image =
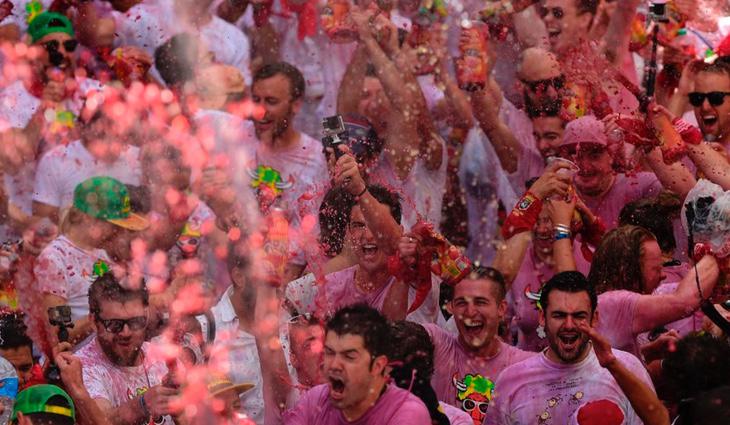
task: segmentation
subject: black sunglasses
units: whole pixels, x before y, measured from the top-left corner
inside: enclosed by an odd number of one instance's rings
[[[129,319],[103,319],[96,314],[97,321],[98,320],[108,332],[116,334],[121,333],[125,325],[128,326],[131,331],[137,331],[141,330],[145,328],[147,324],[147,317],[143,316],[134,317]]]
[[[557,90],[562,89],[565,85],[565,76],[561,75],[562,76],[555,77],[551,79],[537,80],[533,81],[521,80],[521,82],[527,86],[531,91],[536,92],[540,92],[545,91],[551,86]]]
[[[71,39],[63,42],[62,43],[57,40],[51,40],[44,43],[44,46],[48,52],[57,52],[62,44],[66,52],[71,53],[75,51],[79,43],[76,39]]]
[[[543,6],[542,6],[538,8],[538,13],[541,18],[545,18],[549,13],[553,13],[552,14],[555,19],[562,19],[564,16],[564,10],[560,7],[554,7],[550,8]]]
[[[704,93],[700,92],[692,92],[688,94],[690,104],[696,107],[700,107],[703,103],[706,98],[712,106],[719,106],[723,104],[725,96],[730,95],[730,92],[723,92],[715,91],[713,92]]]

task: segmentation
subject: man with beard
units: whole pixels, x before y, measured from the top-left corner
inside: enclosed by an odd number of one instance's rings
[[[577,272],[564,272],[556,275],[544,286],[540,298],[541,307],[540,322],[544,327],[549,343],[548,348],[539,355],[505,369],[498,377],[495,402],[486,423],[491,424],[561,424],[592,423],[601,417],[602,423],[619,424],[641,424],[645,416],[640,406],[634,407],[635,395],[630,388],[638,387],[643,391],[642,395],[650,399],[653,387],[648,374],[640,361],[629,353],[608,348],[590,340],[595,338],[594,326],[598,324],[597,295],[583,275]],[[633,385],[626,388],[624,378],[633,379]],[[622,371],[616,372],[616,367],[620,367]]]
[[[427,408],[419,399],[408,391],[387,383],[389,379],[386,369],[388,365],[387,348],[390,330],[386,319],[375,310],[362,304],[340,309],[327,323],[324,353],[324,367],[327,383],[315,387],[306,393],[295,407],[284,415],[284,422],[288,425],[333,425],[353,423],[370,424],[399,424],[426,425],[432,423]]]
[[[503,342],[498,335],[498,328],[507,311],[505,280],[497,270],[486,267],[477,267],[472,274],[454,287],[454,296],[447,306],[454,319],[459,335],[453,334],[434,324],[424,324],[425,328],[429,333],[435,348],[434,355],[435,370],[431,381],[438,399],[460,408],[470,414],[475,424],[481,424],[494,393],[494,384],[499,373],[507,367],[530,357],[535,354],[520,350]]]
[[[169,371],[163,362],[154,361],[145,355],[150,346],[144,342],[148,321],[148,292],[143,282],[137,290],[124,286],[110,272],[95,280],[89,290],[89,319],[96,331],[96,336],[77,353],[83,368],[83,381],[91,397],[114,424],[129,424],[150,423],[152,418],[156,424],[173,424],[171,404],[179,390],[163,385]]]

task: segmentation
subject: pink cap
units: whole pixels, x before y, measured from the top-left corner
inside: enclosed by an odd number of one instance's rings
[[[608,142],[605,132],[604,124],[594,116],[590,115],[586,115],[568,123],[563,135],[563,145],[586,143],[592,143],[607,146]]]

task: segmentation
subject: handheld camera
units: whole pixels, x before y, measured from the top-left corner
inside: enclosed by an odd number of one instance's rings
[[[325,149],[329,147],[333,149],[336,161],[342,156],[343,152],[339,150],[339,145],[346,142],[348,137],[348,133],[345,127],[343,119],[341,115],[337,115],[323,118],[322,122],[323,132],[322,143]]]
[[[59,326],[58,336],[59,342],[68,342],[69,338],[69,334],[68,329],[73,328],[74,324],[71,315],[71,308],[67,305],[63,305],[59,306],[48,308],[49,323],[53,326]]]

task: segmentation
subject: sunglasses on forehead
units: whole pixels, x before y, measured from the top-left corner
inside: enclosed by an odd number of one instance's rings
[[[692,92],[688,94],[689,101],[692,106],[696,107],[700,107],[704,102],[706,98],[712,106],[721,106],[724,102],[724,98],[730,95],[730,92],[722,92],[716,91],[714,92],[709,92],[705,93],[699,92]]]
[[[129,327],[130,331],[138,331],[144,329],[147,324],[147,317],[143,316],[134,317],[129,319],[103,319],[98,315],[96,315],[97,320],[99,321],[107,332],[118,334],[124,329],[125,325]]]
[[[43,44],[46,50],[50,52],[58,52],[60,47],[62,44],[66,52],[70,53],[75,51],[79,43],[76,39],[72,39],[61,42],[57,40],[51,40],[44,43]]]
[[[521,82],[527,86],[531,91],[536,92],[546,91],[549,87],[553,87],[557,90],[562,89],[565,85],[565,76],[561,75],[560,76],[549,79],[529,81],[527,80],[521,80]]]
[[[537,11],[539,15],[541,18],[545,18],[548,14],[552,13],[553,17],[556,19],[562,19],[564,16],[564,10],[560,7],[555,7],[549,8],[544,6],[540,6]]]

